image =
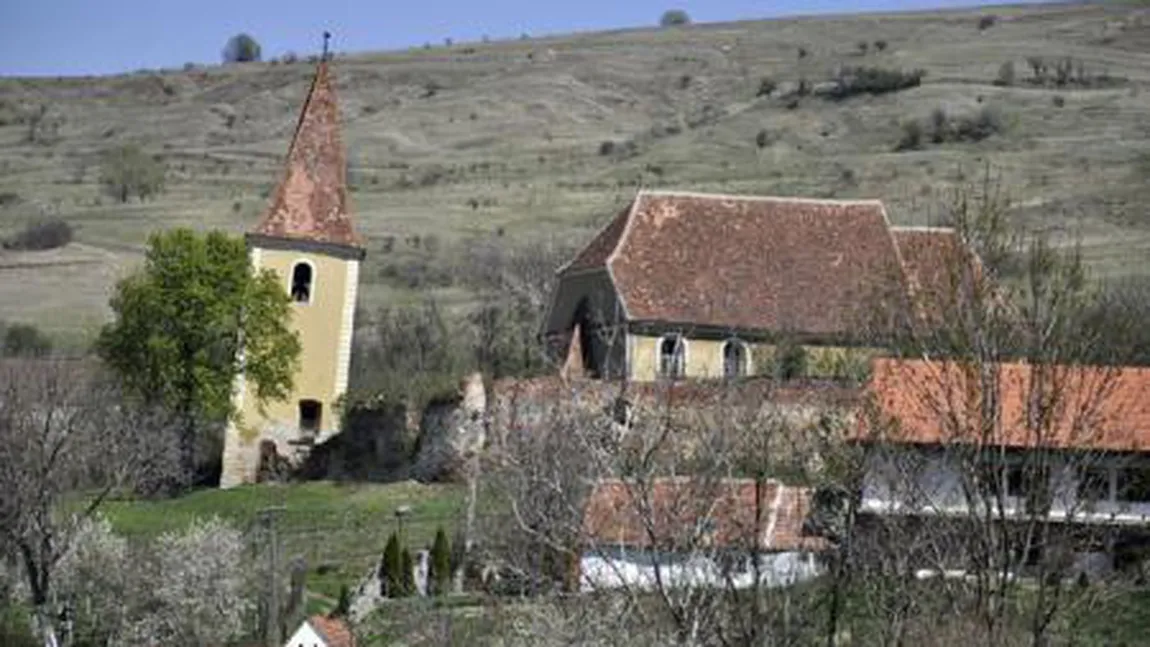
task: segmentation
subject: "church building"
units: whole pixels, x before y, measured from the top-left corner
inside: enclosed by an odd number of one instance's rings
[[[223,488],[256,481],[262,459],[274,448],[276,456],[299,457],[340,431],[340,417],[336,406],[347,387],[360,263],[365,255],[364,243],[354,227],[346,183],[346,155],[340,134],[339,111],[327,56],[320,62],[305,101],[287,155],[285,169],[268,209],[254,229],[245,235],[253,269],[273,269],[292,298],[291,325],[301,341],[301,355],[291,394],[284,400],[259,403],[240,375],[234,390],[235,417],[226,431],[221,480]]]

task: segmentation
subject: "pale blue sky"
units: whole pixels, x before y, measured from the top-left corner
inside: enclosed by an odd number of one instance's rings
[[[448,36],[459,42],[479,39],[485,34],[493,38],[515,38],[524,32],[537,35],[654,25],[665,8],[683,8],[697,23],[804,14],[906,10],[977,5],[969,0],[711,0],[677,3],[672,0],[586,0],[558,2],[543,0],[0,0],[0,75],[74,75],[124,72],[142,68],[179,67],[186,62],[217,63],[228,36],[248,31],[261,43],[265,59],[291,50],[303,55],[317,51],[323,29],[332,30],[337,51],[375,51],[442,42]]]

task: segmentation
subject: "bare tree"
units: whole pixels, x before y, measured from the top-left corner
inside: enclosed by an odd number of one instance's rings
[[[123,404],[113,384],[95,363],[79,360],[7,360],[0,360],[0,488],[5,494],[0,500],[0,553],[16,556],[27,585],[37,632],[47,640],[56,641],[58,615],[62,610],[53,595],[55,573],[61,559],[69,550],[81,525],[93,516],[112,493],[139,482],[140,475],[151,476],[166,463],[155,458],[168,443],[162,435],[145,432],[156,420]]]
[[[626,620],[632,638],[656,643],[753,645],[798,644],[826,631],[825,624],[812,622],[813,601],[824,594],[823,584],[801,589],[787,586],[803,568],[809,577],[819,570],[815,563],[797,564],[794,555],[826,545],[821,539],[798,537],[801,518],[786,515],[807,506],[812,488],[787,488],[780,477],[811,485],[834,476],[827,452],[842,445],[829,408],[795,399],[795,390],[777,390],[767,381],[749,385],[631,385],[627,397],[633,399],[629,417],[614,416],[619,386],[600,382],[569,383],[535,399],[493,453],[487,483],[512,511],[511,520],[488,519],[487,546],[498,546],[509,570],[521,573],[533,591],[545,591],[561,582],[612,603],[598,606],[598,626],[613,627]],[[627,545],[621,554],[609,537]],[[787,526],[785,547],[776,541]]]
[[[967,618],[980,644],[1048,644],[1061,624],[1098,599],[1098,591],[1067,586],[1076,569],[1074,554],[1102,543],[1108,531],[1091,513],[1109,497],[1090,484],[1098,468],[1109,469],[1121,418],[1114,416],[1120,369],[1089,364],[1105,341],[1103,328],[1088,326],[1084,315],[1097,297],[1075,246],[1057,248],[1041,236],[1022,236],[1009,220],[1011,203],[989,165],[978,180],[955,188],[944,204],[946,222],[954,228],[954,246],[940,245],[933,280],[922,281],[895,334],[893,346],[902,359],[879,364],[873,384],[874,407],[867,415],[864,501],[874,506],[867,518],[867,549],[857,567],[876,579],[897,577],[909,582],[919,568],[939,576],[939,582],[907,589],[880,613],[888,613],[888,644],[902,644],[913,638],[903,619],[926,599],[946,602],[938,614]],[[883,545],[899,545],[900,553],[882,550]],[[943,578],[948,571],[962,577]]]

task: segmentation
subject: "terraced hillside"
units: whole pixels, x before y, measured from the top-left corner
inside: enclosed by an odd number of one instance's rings
[[[336,65],[358,222],[371,241],[360,305],[367,308],[429,288],[460,304],[468,297],[446,271],[458,256],[458,247],[478,237],[498,237],[512,245],[550,237],[568,245],[584,241],[640,185],[727,192],[883,199],[896,223],[930,222],[930,192],[988,159],[999,165],[1027,223],[1080,234],[1089,259],[1103,276],[1148,272],[1150,261],[1150,11],[1134,4],[1114,3],[762,21],[623,31],[337,57]],[[0,319],[31,321],[59,335],[85,335],[106,316],[105,301],[113,280],[136,261],[148,231],[179,225],[244,230],[263,210],[314,67],[304,61],[137,73],[116,77],[0,80],[0,236],[11,234],[33,218],[61,216],[76,228],[76,243],[48,252],[0,251]],[[122,204],[100,191],[100,154],[124,143],[136,143],[161,159],[167,170],[167,190],[152,200]],[[927,71],[921,85],[897,92],[835,99],[818,95],[843,65]],[[980,116],[991,124],[984,138],[946,135],[932,141],[936,118],[953,134]],[[911,119],[924,124],[920,146],[897,151]],[[1047,63],[1049,82],[1035,84],[1028,58]],[[1014,84],[995,85],[1006,61],[1014,61]],[[1059,85],[1054,68],[1068,59],[1072,69]]]

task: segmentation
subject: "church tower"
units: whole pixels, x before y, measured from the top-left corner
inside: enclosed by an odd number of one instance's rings
[[[286,167],[268,209],[256,227],[245,235],[253,269],[273,269],[292,300],[292,328],[298,333],[301,344],[300,363],[291,394],[284,400],[263,403],[262,409],[240,375],[234,390],[234,403],[239,415],[228,427],[225,438],[221,488],[256,481],[261,459],[273,445],[280,456],[299,456],[339,431],[340,419],[336,406],[347,387],[359,268],[366,251],[352,221],[346,185],[346,157],[340,134],[339,112],[326,54],[320,61],[300,115],[286,159]]]

